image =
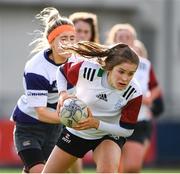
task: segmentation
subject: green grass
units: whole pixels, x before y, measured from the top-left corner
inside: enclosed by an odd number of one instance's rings
[[[142,173],[180,173],[180,167],[179,169],[173,168],[167,168],[169,169],[163,168],[147,168],[143,169]],[[21,173],[22,171],[22,169],[18,168],[0,168],[0,173]],[[95,169],[93,168],[87,168],[81,173],[95,173]]]
[[[176,169],[178,168],[146,168],[144,169],[143,169],[141,173],[180,173],[180,168]],[[95,169],[87,168],[89,169],[84,170],[83,173],[95,173]]]
[[[180,173],[180,168],[147,168],[143,170],[142,173]]]
[[[0,168],[0,173],[22,173],[22,169],[16,168]]]

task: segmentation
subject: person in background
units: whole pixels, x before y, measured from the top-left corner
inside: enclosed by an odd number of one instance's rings
[[[67,18],[61,17],[57,9],[51,7],[47,7],[40,12],[36,17],[41,23],[43,27],[42,31],[40,31],[40,37],[35,39],[32,43],[36,45],[32,52],[35,54],[25,65],[23,80],[24,94],[20,97],[10,119],[15,122],[14,137],[14,141],[18,154],[24,165],[24,172],[29,173],[41,173],[44,165],[56,143],[61,130],[60,118],[56,110],[57,103],[59,97],[56,82],[56,72],[59,66],[68,61],[74,61],[76,58],[70,53],[61,49],[61,45],[74,44],[76,40],[75,35],[75,29],[73,23]],[[71,89],[72,85],[68,85],[68,89]]]
[[[63,101],[69,97],[67,90],[67,82],[76,86],[76,97],[84,102],[88,107],[88,118],[82,120],[74,127],[70,128],[66,127],[63,131],[43,170],[43,173],[58,173],[65,172],[77,158],[82,158],[88,151],[93,150],[93,158],[96,165],[96,173],[113,173],[118,172],[119,161],[121,153],[121,149],[126,140],[126,138],[132,134],[137,118],[141,104],[142,98],[141,90],[139,85],[133,77],[137,69],[139,63],[139,59],[135,52],[125,44],[117,44],[110,48],[92,42],[84,41],[70,47],[64,47],[65,50],[70,51],[74,51],[82,56],[93,60],[84,60],[81,62],[73,64],[69,63],[65,63],[57,72],[57,82],[58,90],[60,95],[57,107],[58,113],[63,103]]]
[[[150,109],[151,107],[151,111],[154,118],[158,118],[164,111],[165,107],[164,105],[164,101],[162,92],[160,92],[158,97],[154,99],[152,103]],[[139,56],[144,58],[148,58],[148,55],[147,50],[145,46],[140,40],[136,39],[135,41],[134,39],[134,49]],[[152,75],[153,77],[153,74]]]
[[[99,43],[99,37],[98,24],[97,15],[93,13],[85,12],[75,12],[69,16],[69,19],[74,23],[76,30],[76,35],[77,41],[89,41]]]
[[[153,101],[157,99],[161,94],[161,90],[156,78],[153,70],[152,65],[149,60],[144,56],[148,56],[144,46],[144,50],[140,47],[136,45],[137,35],[135,28],[131,25],[127,23],[124,24],[117,24],[111,28],[108,37],[107,42],[108,44],[123,43],[129,45],[132,49],[136,51],[140,58],[140,62],[137,70],[134,76],[140,84],[143,92],[143,96],[142,105],[139,113],[137,126],[135,126],[135,130],[132,136],[128,137],[127,141],[122,150],[121,163],[119,168],[119,172],[123,172],[127,173],[131,172],[136,173],[141,171],[143,164],[144,157],[149,146],[152,130],[152,115],[151,108]]]
[[[74,24],[76,31],[76,37],[77,41],[89,41],[99,43],[99,37],[98,24],[97,15],[93,13],[87,12],[73,12],[69,17],[69,18]],[[73,164],[70,170],[73,173],[79,173],[82,171],[83,167],[83,163],[81,159],[78,159],[74,165]]]
[[[142,42],[143,41],[141,41],[137,39],[135,39],[134,42],[133,47],[136,52],[136,54],[137,52],[139,56],[144,58],[148,58],[148,55],[147,50],[145,46]]]

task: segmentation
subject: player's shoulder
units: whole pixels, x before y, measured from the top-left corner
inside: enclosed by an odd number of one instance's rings
[[[95,61],[83,60],[81,64],[81,66],[79,72],[79,78],[85,79],[89,81],[93,81],[99,77],[101,76],[99,75],[103,73],[99,73],[104,70],[101,69],[101,66],[96,62]]]
[[[87,60],[83,60],[82,67],[92,68],[95,69],[99,69],[100,68],[100,64],[99,64],[93,59],[94,60],[89,59],[91,60],[85,59]]]
[[[93,74],[94,77],[97,76],[98,72],[101,68],[100,63],[99,65],[96,61],[92,60],[84,60],[82,63],[80,70],[83,75],[87,74],[88,77],[90,74]]]
[[[130,87],[131,85],[135,90],[137,93],[137,94],[141,95],[142,94],[142,90],[140,84],[136,79],[137,78],[133,78],[130,83]]]
[[[77,54],[72,54],[70,58],[68,58],[68,62],[73,62],[77,63],[83,61],[85,58]]]
[[[140,57],[139,58],[140,63],[145,63],[143,64],[151,65],[151,63],[149,59],[148,58]]]
[[[25,72],[32,72],[37,73],[41,71],[42,72],[44,68],[45,64],[44,51],[40,51],[40,52],[36,54],[29,60],[27,62],[25,66]]]

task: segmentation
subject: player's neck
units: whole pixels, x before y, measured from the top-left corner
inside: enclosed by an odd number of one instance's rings
[[[51,53],[49,56],[49,58],[55,62],[57,64],[62,64],[66,62],[67,61],[66,58],[64,58],[60,56],[56,53]]]

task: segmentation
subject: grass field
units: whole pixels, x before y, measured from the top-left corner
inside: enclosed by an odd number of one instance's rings
[[[170,169],[163,168],[165,169],[161,168],[146,168],[141,172],[144,173],[180,173],[180,168],[178,169],[174,168],[176,169],[172,169],[168,168]],[[22,170],[18,168],[0,168],[0,173],[21,173]],[[87,168],[81,173],[95,173],[95,169],[93,168]]]

